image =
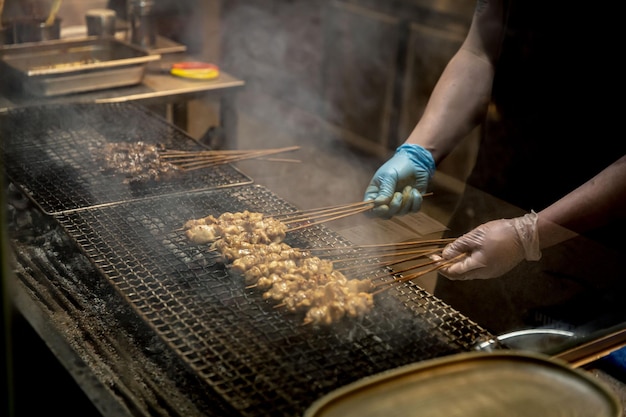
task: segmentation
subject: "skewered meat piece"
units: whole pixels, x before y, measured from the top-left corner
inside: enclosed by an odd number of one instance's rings
[[[308,310],[305,316],[304,322],[308,324],[308,323],[329,325],[333,323],[338,321],[344,317],[345,313],[342,309],[338,306],[334,304],[330,304],[326,305],[322,305],[313,307]]]
[[[237,212],[233,213],[229,212],[225,212],[219,216],[219,220],[222,221],[235,224],[239,222],[246,222],[251,223],[262,220],[265,216],[261,213],[257,212],[251,212],[247,210],[242,211],[244,212]]]
[[[284,281],[284,278],[280,275],[276,273],[272,273],[268,274],[265,274],[259,278],[256,282],[256,287],[260,289],[271,289],[274,284]]]
[[[263,299],[272,299],[276,301],[282,300],[286,295],[294,292],[300,289],[301,283],[297,280],[288,280],[280,279],[274,282],[270,289],[263,294]]]
[[[352,318],[361,317],[373,308],[374,303],[372,294],[367,292],[360,292],[358,293],[350,293],[345,302],[345,309],[347,316]]]
[[[307,312],[304,321],[306,323],[329,325],[341,319],[345,316],[355,318],[363,315],[370,311],[373,306],[373,298],[371,294],[367,293],[354,293],[347,296],[342,302],[332,302],[312,307]]]
[[[280,242],[282,243],[271,243],[268,245],[261,244],[254,247],[252,253],[263,255],[271,253],[279,254],[281,259],[301,259],[305,258],[309,256],[309,252],[294,248],[293,248],[287,244]]]
[[[284,273],[271,273],[258,279],[257,284],[257,288],[271,291],[273,285],[285,282],[295,282],[299,284],[297,290],[306,290],[314,288],[318,285],[316,281],[310,280],[299,272],[297,268],[294,268],[289,271]],[[281,298],[274,296],[273,298],[278,301],[288,296],[290,294],[283,294]]]
[[[143,183],[151,181],[158,181],[169,180],[179,176],[181,170],[175,165],[160,159],[159,152],[165,150],[164,145],[152,145],[138,140],[138,142],[133,142],[107,143],[99,148],[92,149],[92,153],[104,172],[111,172],[125,175],[124,183],[129,184]]]
[[[201,238],[206,236],[203,230],[197,230],[195,229],[202,228],[208,224],[214,227],[216,234],[215,239],[222,239],[227,246],[238,246],[243,242],[255,244],[262,243],[267,244],[280,242],[285,238],[287,227],[280,221],[264,217],[262,213],[249,212],[248,210],[238,213],[225,212],[216,218],[210,216],[200,219],[187,221],[183,227],[186,231],[187,236],[193,243],[209,243]],[[195,238],[200,238],[197,242]]]
[[[243,239],[239,240],[238,244],[233,244],[233,242],[221,239],[217,239],[211,244],[211,248],[219,252],[224,257],[226,262],[231,262],[240,257],[251,253],[257,245],[247,242]]]
[[[349,297],[355,298],[357,294],[365,294],[371,289],[372,285],[371,280],[361,280],[355,279],[349,280],[342,274],[338,271],[334,271],[330,274],[323,274],[319,276],[317,281],[313,283],[309,280],[310,285],[308,287],[302,286],[299,291],[286,295],[283,300],[284,304],[290,311],[295,312],[302,309],[307,309],[313,307],[317,307]]]
[[[328,283],[323,287],[324,291],[317,291],[313,293],[312,301],[312,305],[306,313],[304,321],[306,323],[329,325],[337,321],[345,316],[354,317],[358,317],[369,311],[373,306],[373,298],[372,294],[363,292],[356,293],[348,291],[347,287],[333,283]]]
[[[302,268],[304,268],[309,275],[313,275],[330,274],[333,270],[333,265],[331,261],[325,260],[318,257],[307,257],[309,258],[304,258],[300,264]]]
[[[332,270],[332,263],[328,261],[324,261],[318,258],[306,258],[302,252],[289,250],[279,252],[262,254],[250,254],[234,260],[232,264],[231,269],[245,276],[246,284],[250,285],[256,283],[260,278],[273,273],[277,273],[282,274],[296,271],[301,274],[307,279],[317,276],[323,273],[330,273]]]
[[[213,216],[211,214],[207,216],[199,219],[195,219],[189,220],[184,224],[183,228],[186,229],[190,229],[196,226],[203,225],[212,225],[217,224],[218,220]]]
[[[188,239],[192,242],[196,244],[203,244],[210,243],[216,240],[222,234],[220,229],[218,225],[214,224],[198,224],[189,229],[185,232]]]
[[[263,298],[282,303],[289,312],[305,312],[304,322],[319,325],[329,325],[345,317],[361,317],[373,307],[373,296],[369,293],[373,288],[370,280],[347,279],[341,272],[334,270],[332,262],[315,256],[310,256],[309,252],[293,248],[283,242],[287,228],[279,221],[265,217],[260,213],[245,211],[237,213],[226,212],[216,218],[212,216],[186,221],[185,226],[187,238],[196,243],[211,243],[211,248],[220,252],[225,261],[231,263],[230,269],[243,276],[247,286],[253,285],[263,291]]]
[[[307,252],[292,248],[288,245],[283,243],[270,243],[269,245],[261,244],[254,244],[243,241],[237,246],[230,246],[227,241],[217,240],[212,244],[212,248],[218,250],[226,260],[228,262],[230,262],[248,255],[255,255],[264,256],[269,253],[280,253],[282,258],[288,258],[295,259],[307,256]]]
[[[220,236],[220,238],[226,241],[230,246],[234,246],[238,244],[242,241],[245,241],[254,244],[266,244],[274,242],[280,242],[284,238],[284,234],[280,235],[275,235],[271,237],[269,234],[264,231],[258,230],[258,231],[238,233],[225,233]]]
[[[264,294],[264,298],[271,298],[277,301],[284,301],[298,292],[310,292],[318,289],[331,282],[335,282],[342,285],[348,280],[336,270],[329,274],[309,275],[301,268],[295,268],[284,274],[272,274],[268,277],[263,277],[258,280],[258,287],[265,289],[270,288]],[[281,290],[286,282],[290,289],[296,291],[286,292]],[[305,307],[304,305],[295,306],[295,303],[291,302],[293,308],[291,311],[295,312],[298,308]],[[300,294],[304,295],[310,299],[311,294]],[[297,287],[290,284],[296,283]]]
[[[267,277],[273,274],[279,277],[287,273],[295,271],[298,269],[295,261],[291,259],[285,260],[275,260],[268,263],[261,263],[255,265],[244,273],[245,282],[247,285],[261,285],[262,290],[268,284],[268,280],[264,280],[259,284],[259,280]]]
[[[307,253],[299,250],[295,250],[284,243],[273,243],[269,245],[259,244],[244,245],[240,248],[236,249],[237,256],[232,263],[231,269],[239,273],[244,273],[255,265],[266,263],[271,261],[304,259],[307,255]]]
[[[364,292],[368,292],[372,291],[374,287],[372,282],[368,279],[351,279],[346,282],[346,285],[350,292],[355,293]]]

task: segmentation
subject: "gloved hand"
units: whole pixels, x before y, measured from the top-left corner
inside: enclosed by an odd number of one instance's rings
[[[398,147],[394,156],[379,168],[372,178],[364,196],[364,201],[374,201],[375,205],[371,212],[378,217],[390,218],[396,215],[403,215],[420,210],[422,202],[422,193],[426,192],[430,181],[435,171],[435,162],[430,152],[418,145],[412,144],[404,144]]]
[[[497,277],[511,270],[523,260],[535,261],[541,258],[537,228],[537,215],[534,211],[521,217],[491,221],[481,225],[457,239],[445,247],[442,254],[444,259],[451,259],[463,254],[468,255],[440,270],[443,275],[453,280],[487,279]]]

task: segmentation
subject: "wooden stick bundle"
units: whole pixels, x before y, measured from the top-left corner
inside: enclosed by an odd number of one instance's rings
[[[299,225],[289,228],[288,231],[293,231],[319,224],[343,218],[371,210],[376,205],[371,201],[360,201],[362,202],[349,203],[319,208],[314,209],[302,210],[272,217],[286,224],[291,224],[298,223]],[[432,193],[424,193],[424,197],[432,195]],[[299,224],[304,222],[308,222],[305,224]]]
[[[412,256],[398,258],[386,261],[380,261],[370,264],[361,264],[334,268],[337,270],[343,272],[351,270],[361,270],[366,269],[372,270],[380,268],[385,268],[404,263],[418,260],[436,254],[442,249],[437,247],[436,249],[424,250],[416,250]],[[400,256],[405,254],[383,254],[375,256],[378,257],[376,258],[394,256]],[[333,262],[345,262],[345,259],[341,259]],[[355,260],[359,258],[351,258]],[[394,271],[396,274],[398,271]]]
[[[293,159],[289,159],[263,158],[267,156],[287,152],[294,151],[300,148],[298,145],[289,147],[257,150],[218,150],[196,151],[166,150],[159,152],[159,157],[163,160],[187,171],[198,169],[250,159],[261,159],[284,162],[301,162]]]
[[[409,270],[422,268],[429,265],[434,265],[432,267],[399,277],[393,275],[393,280],[378,283],[373,286],[378,287],[381,288],[371,293],[374,295],[381,293],[394,286],[394,284],[401,283],[413,280],[423,276],[427,274],[438,270],[454,263],[466,256],[466,254],[464,253],[448,260],[438,259],[433,259],[414,268],[410,268]],[[406,271],[398,271],[393,274],[397,274]]]

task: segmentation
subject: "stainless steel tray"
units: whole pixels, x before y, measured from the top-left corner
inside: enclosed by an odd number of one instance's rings
[[[469,352],[416,363],[368,377],[331,392],[317,401],[305,412],[304,417],[388,417],[392,416],[417,417],[470,417],[505,416],[528,417],[542,416],[599,417],[620,417],[622,410],[621,404],[612,392],[582,371],[570,367],[564,362],[558,361],[541,354],[500,351],[496,353]]]
[[[11,83],[20,82],[27,93],[44,97],[91,91],[137,84],[142,81],[147,63],[161,58],[160,54],[151,54],[126,42],[113,38],[90,38],[63,40],[11,45],[0,48],[0,56],[1,70],[10,78],[6,79]]]

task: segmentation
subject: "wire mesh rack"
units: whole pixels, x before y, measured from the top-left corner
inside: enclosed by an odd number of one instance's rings
[[[159,116],[140,106],[130,103],[95,104],[90,103],[55,104],[12,109],[0,114],[0,160],[4,166],[9,180],[21,189],[46,214],[56,214],[98,206],[164,195],[253,183],[250,178],[229,164],[184,173],[172,180],[126,183],[124,175],[104,170],[93,153],[107,144],[143,142],[178,150],[208,150],[203,145]]]
[[[206,246],[190,244],[181,227],[185,221],[211,215],[248,210],[271,215],[297,210],[261,185],[246,185],[239,187],[202,191],[178,195],[166,195],[154,200],[139,200],[55,215],[56,219],[81,250],[144,321],[182,360],[192,373],[203,381],[242,416],[298,416],[316,399],[334,389],[366,376],[413,362],[470,350],[480,341],[494,337],[464,316],[416,285],[409,283],[400,284],[376,296],[373,311],[357,319],[348,319],[323,327],[303,325],[301,316],[289,313],[264,300],[259,291],[246,286],[242,277],[233,274],[217,253]],[[350,243],[322,224],[287,233],[285,243],[297,248],[328,247],[350,249]],[[367,278],[376,279],[389,275],[389,271],[373,268]],[[360,259],[364,263],[376,261],[369,256]]]

